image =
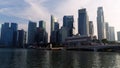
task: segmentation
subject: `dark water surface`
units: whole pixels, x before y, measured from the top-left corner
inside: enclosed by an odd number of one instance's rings
[[[73,51],[45,51],[30,49],[32,50],[28,49],[30,50],[24,49],[0,49],[0,68],[120,68],[120,53],[108,52],[89,52]]]

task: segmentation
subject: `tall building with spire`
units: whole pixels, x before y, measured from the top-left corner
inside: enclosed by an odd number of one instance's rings
[[[82,36],[89,36],[89,24],[87,12],[85,8],[81,9],[78,11],[78,33]]]
[[[98,7],[97,14],[97,24],[98,34],[98,38],[99,40],[106,39],[106,34],[105,27],[104,16],[103,7]]]

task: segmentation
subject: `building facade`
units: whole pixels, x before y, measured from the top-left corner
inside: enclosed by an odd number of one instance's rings
[[[38,26],[35,37],[35,43],[36,41],[37,45],[42,44],[47,44],[48,42],[48,33],[46,32],[47,31],[42,28],[39,28]]]
[[[115,32],[114,27],[109,27],[109,41],[115,41]]]
[[[35,37],[37,26],[36,22],[29,21],[28,28],[28,44],[34,44],[35,42]]]
[[[23,48],[27,46],[25,46],[26,42],[26,32],[23,30],[18,30],[18,33],[17,44],[18,42],[17,47]]]
[[[118,33],[117,31],[117,36],[119,43],[120,41],[120,31]]]
[[[89,24],[87,12],[85,8],[81,9],[78,11],[78,33],[83,36],[89,36]]]
[[[46,22],[42,20],[43,21],[39,21],[39,26],[36,30],[35,39],[35,43],[37,43],[37,45],[43,44],[47,44],[48,42],[48,33],[46,31]]]
[[[7,37],[8,33],[7,33],[9,30],[9,23],[7,22],[3,24],[2,23],[1,32],[1,41],[2,45],[4,45],[8,44],[8,40]],[[5,42],[6,42],[6,43],[5,44]]]
[[[51,26],[50,39],[50,43],[52,43],[53,38],[53,34],[52,34],[54,30],[55,26],[54,28],[55,24],[55,18],[52,14],[51,16]]]
[[[15,47],[17,43],[17,31],[18,25],[15,23],[11,23],[11,26],[10,23],[4,23],[3,25],[2,23],[1,34],[1,41],[2,45],[4,45],[6,47]]]
[[[52,14],[51,16],[51,32],[54,31],[54,30],[55,18]]]
[[[61,43],[60,42],[60,37],[59,30],[56,30],[52,32],[52,38],[51,43],[56,45],[57,44]]]
[[[105,23],[106,33],[106,39],[109,40],[110,40],[109,31],[109,24],[107,23]]]
[[[97,14],[97,27],[98,31],[97,29],[98,33],[98,38],[99,40],[106,39],[106,33],[105,28],[104,15],[103,8],[102,7],[98,7]]]
[[[77,35],[75,36],[66,38],[65,42],[66,40],[66,47],[70,48],[68,47],[72,48],[70,47],[75,48],[73,47],[78,48],[82,46],[80,45],[91,45],[92,43],[93,37],[91,36],[81,36]]]
[[[52,38],[51,43],[54,44],[59,44],[59,36],[60,38],[59,33],[59,23],[57,22],[56,21],[54,27],[54,31],[52,31],[52,33],[51,40]]]
[[[17,43],[17,34],[18,36],[17,32],[18,28],[18,24],[14,23],[11,23],[11,28],[13,31],[13,47],[16,47]]]
[[[60,43],[65,43],[65,40],[68,36],[68,29],[65,27],[61,27],[60,31],[59,35],[60,33],[60,37],[59,40],[60,38]]]
[[[63,27],[67,28],[68,30],[68,37],[69,37],[73,36],[73,32],[74,24],[73,26],[74,22],[74,17],[72,16],[64,16],[63,19]]]
[[[59,23],[57,22],[56,21],[54,27],[54,31],[60,30],[59,29]]]
[[[90,36],[93,36],[94,34],[94,28],[93,21],[89,21],[89,32]]]
[[[40,21],[39,22],[39,28],[42,28],[46,30],[46,22],[42,20]]]

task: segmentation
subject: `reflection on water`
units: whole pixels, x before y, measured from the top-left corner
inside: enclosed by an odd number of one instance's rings
[[[120,55],[119,53],[105,52],[89,52],[73,51],[48,51],[34,50],[18,49],[0,49],[0,68],[120,68]]]
[[[19,50],[5,49],[0,49],[0,68],[27,68],[26,65],[26,60],[27,50]]]

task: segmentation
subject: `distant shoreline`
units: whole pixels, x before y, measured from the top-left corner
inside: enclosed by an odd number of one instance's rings
[[[25,48],[11,47],[0,47],[0,49],[29,49],[40,50],[44,50],[57,51],[84,51],[97,52],[120,52],[120,46],[119,45],[117,46],[82,46],[79,48],[74,48],[70,47],[72,48],[60,47],[46,48]]]

